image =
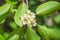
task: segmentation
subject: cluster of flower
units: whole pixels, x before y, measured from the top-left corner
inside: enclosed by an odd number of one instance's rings
[[[27,25],[33,27],[31,26],[36,26],[36,18],[35,13],[34,13],[29,10],[28,9],[27,13],[22,16],[21,19],[24,25],[27,24]]]

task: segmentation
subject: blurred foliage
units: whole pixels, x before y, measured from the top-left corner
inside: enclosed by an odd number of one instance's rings
[[[0,0],[0,40],[60,40],[60,6],[56,6],[60,4],[60,0],[29,0],[28,5],[30,10],[38,15],[36,15],[37,17],[36,18],[38,24],[40,24],[35,27],[31,28],[30,28],[25,25],[23,27],[23,25],[20,18],[22,17],[20,16],[24,14],[23,13],[25,14],[27,10],[27,5],[25,4],[27,2],[25,1],[24,0],[25,3],[23,3],[22,4],[22,0]],[[43,9],[40,5],[46,2],[50,2],[48,1],[53,1],[58,2],[56,4],[52,2],[53,3],[45,4],[45,7],[43,4]],[[43,14],[46,14],[44,16],[40,16]],[[44,9],[48,9],[48,11],[47,11]],[[44,10],[43,12],[40,11]],[[47,12],[48,15],[46,15]],[[48,20],[51,19],[51,21]],[[48,6],[49,4],[49,8]],[[51,4],[53,5],[50,5]],[[51,14],[48,14],[49,13]]]

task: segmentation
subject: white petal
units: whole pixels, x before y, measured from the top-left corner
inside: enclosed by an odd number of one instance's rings
[[[27,13],[31,13],[30,9],[29,11],[28,9]]]
[[[24,17],[21,17],[22,22],[24,19]]]
[[[32,25],[35,26],[36,26],[36,22],[35,24]]]

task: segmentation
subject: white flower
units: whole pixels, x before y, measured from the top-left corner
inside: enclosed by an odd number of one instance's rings
[[[29,26],[36,26],[36,18],[35,20],[36,16],[35,18],[35,13],[34,13],[29,10],[28,9],[27,13],[22,16],[21,19],[24,25],[27,24]]]

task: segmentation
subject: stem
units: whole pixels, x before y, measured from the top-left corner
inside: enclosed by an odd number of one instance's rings
[[[21,1],[24,2],[24,0]]]
[[[27,7],[28,9],[28,0],[26,0]]]
[[[27,9],[28,7],[28,0],[25,0],[27,5]],[[24,2],[24,0],[21,1]]]

